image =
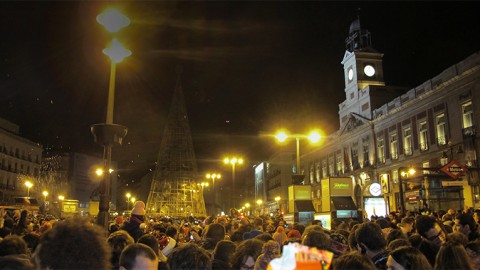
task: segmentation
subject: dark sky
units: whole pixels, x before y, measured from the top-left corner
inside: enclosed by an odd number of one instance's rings
[[[286,127],[293,131],[305,132],[311,127],[318,127],[328,134],[338,129],[338,104],[344,100],[343,68],[341,64],[350,23],[360,14],[362,26],[372,33],[373,48],[384,53],[384,71],[386,84],[415,87],[480,49],[479,41],[480,25],[480,3],[470,2],[234,2],[229,1],[209,2],[58,2],[0,2],[0,116],[20,125],[22,135],[53,150],[69,150],[101,155],[102,148],[94,144],[90,124],[104,122],[109,73],[109,59],[100,52],[112,38],[94,19],[106,6],[117,6],[132,20],[132,24],[120,32],[119,38],[134,54],[118,65],[114,122],[128,126],[129,130],[124,147],[114,150],[114,158],[120,161],[122,171],[129,177],[138,177],[153,168],[176,81],[176,65],[183,66],[182,80],[194,143],[200,170],[221,169],[220,159],[223,154],[232,152],[244,155],[250,164],[266,158],[278,147],[272,139],[262,135],[274,132],[278,127]]]

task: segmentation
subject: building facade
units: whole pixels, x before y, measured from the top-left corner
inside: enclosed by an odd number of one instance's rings
[[[476,53],[446,69],[435,77],[412,89],[386,86],[383,79],[382,54],[373,49],[369,32],[361,28],[359,19],[351,24],[349,35],[346,41],[347,49],[342,60],[345,82],[345,101],[339,104],[340,129],[328,136],[321,146],[301,155],[302,165],[301,171],[305,174],[304,184],[312,186],[312,200],[317,211],[321,210],[322,194],[321,180],[333,177],[350,177],[354,188],[354,201],[358,208],[363,210],[366,216],[376,215],[380,216],[394,210],[435,211],[479,206],[479,180],[477,154],[479,150],[477,141],[476,129],[480,124],[480,72],[480,54]],[[453,176],[442,171],[454,171]],[[268,193],[274,189],[266,189]]]
[[[0,118],[0,154],[1,158],[0,171],[0,191],[2,194],[1,199],[5,204],[11,197],[24,196],[30,195],[24,183],[28,180],[39,175],[41,166],[43,146],[39,144],[22,137],[19,132],[19,126],[4,119]]]

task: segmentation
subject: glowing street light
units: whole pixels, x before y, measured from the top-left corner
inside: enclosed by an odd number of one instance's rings
[[[34,184],[29,181],[27,181],[26,180],[25,185],[27,188],[27,197],[29,197],[29,191],[30,189],[33,185]]]
[[[321,136],[319,132],[315,130],[310,132],[308,135],[298,134],[296,134],[288,135],[285,131],[281,130],[275,135],[275,138],[280,142],[284,142],[290,137],[294,137],[296,140],[296,175],[300,174],[300,139],[305,138],[306,138],[312,143],[318,143],[321,138]]]
[[[46,198],[48,195],[49,194],[48,191],[44,190],[46,191],[43,191],[42,193],[44,197],[44,201],[46,201]]]
[[[278,208],[280,211],[280,203],[281,197],[280,196],[276,196],[274,199],[277,203]]]
[[[62,201],[66,198],[62,195],[59,195],[58,198],[61,202]]]
[[[136,199],[135,197],[132,197],[131,200],[132,203],[135,203]]]
[[[126,193],[127,201],[127,210],[130,209],[129,206],[131,195],[130,193]]]
[[[108,32],[114,33],[127,26],[131,23],[130,19],[118,11],[114,9],[107,9],[106,11],[100,14],[96,17],[97,22],[105,27]]]
[[[206,176],[207,179],[212,179],[212,188],[215,193],[215,179],[219,179],[221,178],[221,174],[217,173],[207,173]]]
[[[235,190],[235,172],[236,164],[242,165],[244,162],[243,158],[234,156],[232,157],[225,157],[223,161],[224,161],[224,164],[228,165],[230,164],[232,168],[232,182],[233,186],[232,190],[233,196],[232,195],[233,201],[233,208],[235,208],[235,203],[236,201],[234,197],[236,195]]]

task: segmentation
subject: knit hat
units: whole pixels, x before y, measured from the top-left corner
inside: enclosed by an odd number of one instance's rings
[[[142,201],[136,201],[134,205],[134,207],[131,212],[132,215],[136,215],[143,216],[146,214],[145,207],[145,203]]]
[[[292,231],[291,229],[287,235],[288,238],[301,238],[301,235],[299,231],[294,229],[292,229]]]

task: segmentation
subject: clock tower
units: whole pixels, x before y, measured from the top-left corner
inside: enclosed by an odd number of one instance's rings
[[[346,39],[346,51],[341,63],[344,69],[344,76],[346,100],[339,105],[339,110],[340,126],[342,127],[347,123],[350,113],[355,113],[363,116],[368,119],[372,119],[372,112],[374,108],[372,106],[372,95],[379,90],[385,86],[383,75],[383,61],[382,63],[383,54],[378,52],[371,47],[371,35],[369,31],[361,28],[360,19],[358,18],[350,24],[350,28],[349,35]]]

